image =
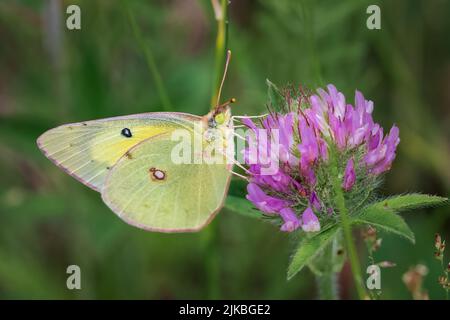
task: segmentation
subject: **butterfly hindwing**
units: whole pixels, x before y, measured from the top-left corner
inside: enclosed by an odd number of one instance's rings
[[[174,164],[171,158],[171,154],[174,147],[179,142],[171,140],[170,134],[165,133],[149,138],[129,150],[127,154],[120,158],[108,174],[102,193],[103,200],[116,214],[129,224],[148,230],[166,232],[174,232],[197,231],[207,224],[221,207],[225,198],[230,178],[230,172],[226,164]]]

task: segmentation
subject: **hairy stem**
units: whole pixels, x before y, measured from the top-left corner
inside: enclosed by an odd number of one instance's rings
[[[321,262],[323,270],[320,274],[316,275],[316,280],[318,288],[319,294],[319,299],[324,300],[339,300],[338,294],[339,288],[338,290],[337,274],[335,271],[335,267],[338,262],[336,260],[335,247],[338,239],[334,239],[324,250],[323,255],[323,261]]]
[[[335,205],[336,205],[341,217],[341,221],[340,221],[343,231],[352,272],[357,292],[359,299],[365,299],[366,293],[363,284],[359,259],[356,252],[355,243],[354,245],[348,211],[345,202],[344,194],[341,186],[342,184],[342,179],[339,174],[335,150],[331,150],[330,155],[331,167],[332,173]]]
[[[325,273],[319,276],[316,276],[316,280],[319,291],[319,296],[320,300],[336,300],[338,299],[337,292],[338,294],[337,281],[337,274],[333,272],[329,273]]]

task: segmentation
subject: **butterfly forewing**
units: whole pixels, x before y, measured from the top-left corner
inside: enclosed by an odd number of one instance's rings
[[[200,117],[182,113],[147,113],[134,115],[82,122],[60,126],[46,132],[39,137],[37,142],[39,147],[48,158],[68,173],[86,185],[97,191],[101,191],[107,174],[118,160],[123,156],[134,146],[150,137],[171,131],[178,128],[191,128],[195,122],[199,121]]]

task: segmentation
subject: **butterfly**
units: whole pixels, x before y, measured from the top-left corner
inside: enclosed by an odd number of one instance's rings
[[[206,137],[206,133],[214,129],[225,142],[225,133],[233,130],[230,106],[234,98],[221,105],[217,104],[208,114],[202,117],[181,112],[164,112],[146,113],[67,124],[48,130],[37,139],[37,145],[48,159],[85,185],[100,193],[105,204],[123,220],[129,224],[145,230],[163,232],[191,232],[200,230],[210,222],[222,207],[228,191],[233,165],[226,161],[219,163],[174,163],[172,158],[174,149],[179,142],[174,140],[172,134],[177,130],[183,130],[193,135],[199,133],[202,138],[202,145],[206,145],[217,138]],[[219,100],[230,57],[230,51],[228,51],[224,74],[220,87],[218,96]]]

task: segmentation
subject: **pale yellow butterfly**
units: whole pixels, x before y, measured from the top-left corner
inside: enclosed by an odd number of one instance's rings
[[[206,226],[223,206],[230,180],[232,165],[227,161],[220,163],[212,163],[174,164],[171,158],[172,150],[178,143],[171,138],[171,133],[182,128],[194,135],[198,127],[202,138],[206,131],[213,128],[221,132],[233,129],[229,104],[233,99],[224,104],[217,105],[206,115],[202,117],[184,113],[170,112],[147,113],[89,121],[59,126],[42,134],[37,141],[39,147],[47,157],[66,172],[87,186],[101,193],[103,201],[124,221],[134,226],[147,230],[165,232],[183,232],[196,231]],[[219,100],[230,57],[228,52],[224,75],[219,91]],[[203,138],[202,144],[210,143]]]

